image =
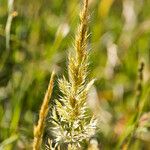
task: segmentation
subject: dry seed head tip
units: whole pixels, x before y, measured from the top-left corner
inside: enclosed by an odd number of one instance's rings
[[[81,22],[78,30],[78,33],[75,40],[75,47],[77,54],[76,53],[77,57],[78,63],[81,63],[84,58],[86,55],[86,51],[85,51],[87,43],[86,40],[87,42],[87,32],[88,16],[88,0],[84,0],[84,4],[83,9],[81,12],[80,17]]]
[[[53,89],[54,77],[55,75],[54,70],[51,75],[50,81],[48,87],[48,89],[47,90],[42,104],[41,107],[39,114],[39,118],[37,126],[34,127],[34,139],[33,146],[33,150],[39,150],[42,142],[42,138],[44,130],[45,124],[45,119],[48,113],[48,106],[52,93]]]

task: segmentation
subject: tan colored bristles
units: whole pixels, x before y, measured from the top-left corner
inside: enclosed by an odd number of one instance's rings
[[[55,74],[53,71],[52,73],[48,87],[48,89],[47,90],[42,104],[41,107],[39,114],[39,118],[37,126],[34,127],[34,137],[33,146],[33,150],[39,150],[41,146],[43,134],[44,129],[45,125],[45,120],[48,113],[48,106],[52,93],[53,89],[54,79]]]
[[[88,0],[84,0],[84,3],[83,10],[80,15],[80,19],[81,21],[78,31],[78,33],[75,40],[75,46],[77,53],[77,59],[78,63],[81,63],[85,56],[86,56],[86,52],[87,38],[87,34],[88,18]]]
[[[75,92],[77,88],[76,87],[81,85],[84,81],[87,75],[87,68],[88,64],[87,59],[88,55],[87,48],[87,37],[88,19],[88,0],[84,0],[83,4],[83,8],[80,14],[80,24],[78,28],[78,32],[75,38],[75,55],[69,55],[69,64],[68,68],[69,78],[70,82],[72,83],[75,90]]]

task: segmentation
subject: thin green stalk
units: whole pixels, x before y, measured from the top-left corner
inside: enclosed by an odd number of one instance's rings
[[[144,63],[142,62],[141,61],[140,66],[138,70],[138,81],[136,90],[135,105],[135,112],[131,118],[131,119],[127,125],[125,131],[122,136],[118,146],[118,150],[124,143],[128,149],[129,145],[130,146],[132,140],[137,128],[138,128],[139,119],[140,119],[142,113],[142,109],[140,108],[142,101],[141,102],[142,92],[143,92],[142,89],[143,75]]]

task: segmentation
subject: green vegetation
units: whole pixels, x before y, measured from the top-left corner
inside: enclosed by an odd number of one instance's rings
[[[80,22],[79,13],[84,11],[82,1],[76,0],[43,0],[38,0],[34,1],[28,0],[0,0],[0,149],[5,150],[32,149],[34,126],[37,125],[39,113],[52,70],[55,70],[56,76],[54,80],[54,87],[49,107],[49,111],[45,123],[45,130],[43,136],[43,149],[52,149],[52,147],[57,147],[55,149],[84,149],[95,150],[99,148],[103,150],[120,149],[126,150],[130,149],[139,150],[148,150],[150,146],[150,43],[150,0],[89,0],[88,18],[88,22],[84,28],[83,40],[80,39],[80,32],[78,33],[77,27]],[[92,114],[96,120],[96,128],[93,135],[85,133],[89,127]],[[63,134],[70,135],[63,139],[60,135],[60,128],[63,128]],[[81,110],[86,113],[80,113],[75,110]],[[77,98],[81,100],[76,103]],[[84,43],[76,42],[80,40]],[[81,20],[81,25],[83,20],[84,16]],[[92,79],[95,79],[94,84]]]

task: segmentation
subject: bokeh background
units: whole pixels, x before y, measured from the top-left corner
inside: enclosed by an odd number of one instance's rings
[[[82,2],[79,0],[38,0],[34,1],[28,0],[0,0],[0,149],[31,149],[31,145],[33,137],[33,126],[38,118],[38,114],[49,80],[52,71],[54,68],[57,74],[53,96],[55,98],[59,93],[57,85],[57,79],[67,74],[67,54],[73,47],[74,37],[76,33],[79,20],[79,14]],[[136,90],[138,79],[138,67],[141,61],[145,64],[143,75],[143,89],[144,93],[141,99],[146,101],[143,114],[147,116],[146,128],[142,126],[132,146],[135,149],[148,149],[150,140],[150,134],[149,130],[150,126],[150,94],[149,90],[150,82],[150,0],[89,0],[89,48],[90,54],[89,59],[90,63],[89,68],[89,78],[96,78],[94,86],[91,90],[90,99],[93,103],[98,103],[101,108],[101,121],[99,134],[97,135],[100,142],[104,149],[109,149],[118,142],[117,141],[130,117],[136,110],[135,106]]]

